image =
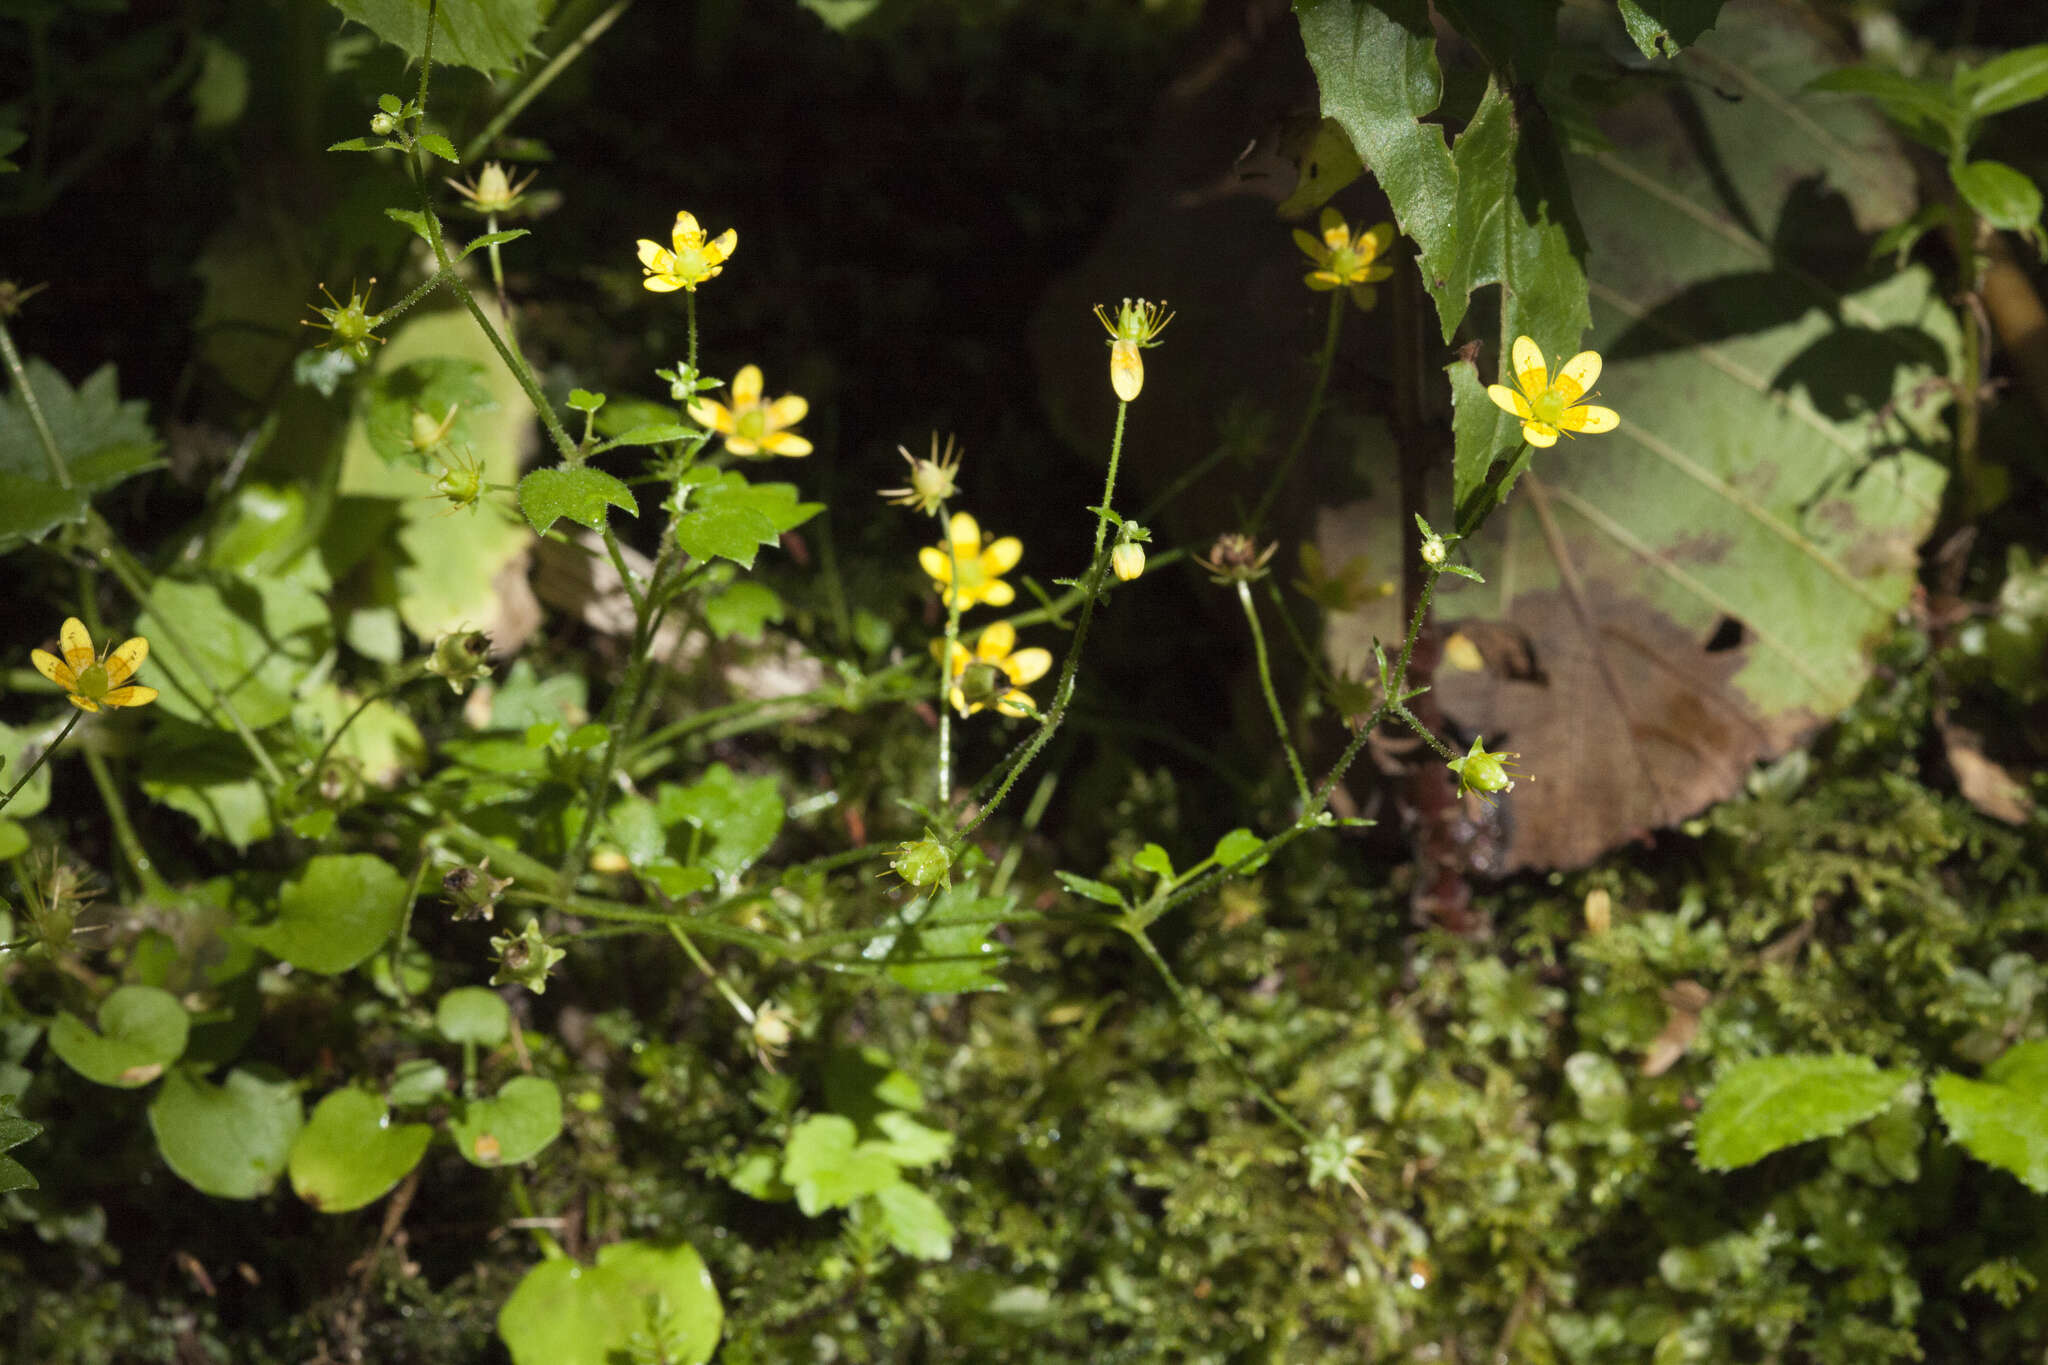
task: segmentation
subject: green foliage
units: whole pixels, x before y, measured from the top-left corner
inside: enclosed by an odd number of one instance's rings
[[[622,1241],[599,1248],[594,1266],[581,1266],[561,1257],[541,1262],[522,1279],[498,1318],[498,1331],[517,1365],[609,1365],[633,1349],[637,1337],[659,1341],[661,1365],[700,1365],[710,1359],[720,1340],[723,1308],[702,1258],[687,1244],[667,1246],[641,1241]]]
[[[487,73],[510,71],[526,59],[541,28],[546,7],[538,0],[437,0],[433,55],[436,61],[472,67]],[[427,35],[428,0],[334,0],[342,15],[370,29],[378,38],[413,58],[423,51]],[[454,161],[452,150],[444,159]]]
[[[77,525],[86,519],[91,497],[161,464],[157,457],[160,444],[148,422],[143,401],[119,399],[116,373],[110,365],[99,368],[74,391],[52,367],[31,356],[25,367],[27,382],[34,395],[37,414],[31,414],[28,398],[15,383],[0,404],[0,553],[43,538],[60,525]],[[46,428],[64,472],[60,476],[43,441]]]
[[[1952,1136],[1961,1146],[1982,1161],[2010,1172],[2036,1193],[2048,1194],[2048,1041],[2036,1040],[2015,1046],[2001,1055],[1975,1081],[1949,1072],[1936,1076],[1931,1084],[1935,1102]]]
[[[1789,1145],[1841,1134],[1885,1110],[1912,1079],[1908,1073],[1879,1070],[1869,1058],[1846,1055],[1784,1055],[1743,1061],[1721,1077],[1702,1106],[1695,1129],[1699,1165],[1712,1171],[1745,1166]]]
[[[571,468],[548,468],[535,470],[522,479],[519,488],[520,508],[537,533],[545,533],[558,519],[566,518],[600,532],[607,528],[607,506],[619,508],[637,517],[638,505],[631,491],[616,477],[585,465]]]
[[[427,1124],[391,1123],[385,1101],[361,1089],[347,1088],[330,1093],[318,1103],[290,1146],[288,1168],[294,1193],[315,1209],[336,1214],[359,1208],[385,1195],[419,1163],[434,1132]]]
[[[49,1039],[52,1050],[79,1074],[99,1084],[130,1089],[151,1083],[185,1052],[190,1021],[185,1010],[171,993],[149,986],[131,985],[114,990],[99,1006],[96,1031],[68,1011],[61,1014],[51,1023]]]

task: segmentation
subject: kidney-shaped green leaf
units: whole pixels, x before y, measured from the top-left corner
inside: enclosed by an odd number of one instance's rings
[[[436,1011],[436,1027],[443,1037],[454,1043],[470,1043],[485,1047],[494,1047],[509,1035],[510,1011],[502,997],[488,988],[471,986],[451,990],[440,999]]]
[[[217,1086],[183,1068],[171,1071],[148,1109],[149,1122],[165,1162],[175,1174],[206,1194],[221,1198],[254,1199],[270,1191],[282,1170],[304,1119],[295,1086],[290,1079],[236,1068]]]
[[[373,854],[321,855],[311,859],[298,877],[285,883],[279,895],[276,920],[242,930],[247,940],[299,968],[326,974],[338,974],[359,965],[387,941],[402,919],[408,889],[398,873]]]
[[[610,1365],[624,1354],[635,1335],[658,1339],[675,1365],[703,1365],[715,1350],[722,1332],[722,1304],[700,1256],[687,1243],[668,1247],[630,1240],[602,1248],[593,1267],[560,1258],[544,1261],[526,1274],[500,1311],[497,1328],[516,1365]]]
[[[450,1132],[463,1158],[484,1167],[524,1164],[557,1138],[562,1128],[561,1095],[553,1081],[534,1076],[520,1076],[507,1083],[492,1098],[468,1100],[449,1121]]]
[[[75,1071],[98,1084],[134,1089],[153,1081],[185,1052],[190,1020],[179,1000],[167,991],[144,985],[126,985],[115,990],[99,1006],[97,1032],[69,1012],[61,1013],[49,1028],[50,1047]]]
[[[320,1102],[290,1148],[288,1167],[293,1190],[306,1202],[322,1212],[337,1213],[359,1208],[386,1194],[417,1165],[433,1135],[429,1124],[392,1123],[384,1100],[368,1091],[352,1087],[333,1092]]]

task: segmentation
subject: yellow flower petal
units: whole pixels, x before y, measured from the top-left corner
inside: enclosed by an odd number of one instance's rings
[[[943,550],[937,547],[926,546],[919,549],[918,555],[920,567],[941,585],[951,584],[952,579],[952,565]]]
[[[981,543],[981,532],[975,517],[963,511],[954,513],[948,522],[948,534],[958,555],[963,558],[970,558],[979,555]]]
[[[118,688],[138,670],[148,657],[149,647],[147,638],[135,637],[128,640],[110,653],[105,662],[105,668],[110,688]]]
[[[674,292],[683,287],[672,277],[660,274],[649,274],[642,282],[644,288],[652,292]]]
[[[986,584],[976,596],[978,601],[998,607],[1007,606],[1015,600],[1015,590],[1007,583],[997,580]]]
[[[88,713],[96,713],[101,709],[98,704],[75,693],[67,693],[67,700],[77,708]]]
[[[803,420],[808,411],[807,400],[792,393],[774,400],[766,406],[769,425],[779,428],[790,427]]]
[[[1524,438],[1530,445],[1541,448],[1554,446],[1559,436],[1558,429],[1545,423],[1525,421],[1522,426]]]
[[[763,374],[758,366],[747,364],[735,376],[730,387],[734,408],[751,406],[759,402],[763,388]]]
[[[1589,391],[1601,373],[1602,361],[1598,353],[1588,350],[1578,354],[1565,363],[1552,383],[1552,387],[1570,403],[1575,402]]]
[[[976,645],[976,655],[982,662],[999,663],[1015,647],[1016,633],[1014,628],[1009,622],[997,622],[986,628],[982,633]]]
[[[66,618],[60,630],[60,645],[64,658],[74,671],[85,668],[95,661],[96,655],[87,629],[77,617]]]
[[[1023,547],[1020,539],[1012,536],[999,539],[987,547],[980,556],[983,570],[992,575],[999,575],[1007,572],[1021,561]]]
[[[1363,235],[1360,240],[1361,247],[1365,248],[1369,258],[1375,259],[1386,254],[1393,246],[1395,231],[1391,222],[1383,222],[1376,225]]]
[[[1533,414],[1528,402],[1521,393],[1500,384],[1488,385],[1486,390],[1490,399],[1499,407],[1522,419],[1529,419]]]
[[[731,256],[736,246],[737,235],[736,230],[729,228],[709,243],[706,249],[709,254],[714,255],[721,264]]]
[[[1517,381],[1525,393],[1532,396],[1542,393],[1548,386],[1548,370],[1542,351],[1529,336],[1518,336],[1512,347],[1513,370]]]
[[[1111,347],[1110,376],[1112,388],[1119,400],[1127,403],[1135,400],[1141,393],[1144,381],[1144,369],[1141,351],[1136,344],[1119,338]]]
[[[1319,227],[1324,244],[1331,250],[1340,250],[1350,245],[1350,231],[1341,212],[1333,206],[1325,205],[1319,217]]]
[[[677,254],[701,244],[704,234],[693,214],[687,211],[679,211],[672,230],[672,236]]]
[[[1318,292],[1327,292],[1341,287],[1345,282],[1333,272],[1327,269],[1319,269],[1308,274],[1305,278],[1306,287]]]
[[[760,447],[769,454],[788,457],[801,457],[812,453],[814,447],[808,439],[787,431],[773,433],[763,439]]]
[[[1034,682],[1048,673],[1053,663],[1051,652],[1041,647],[1030,647],[1010,655],[1003,665],[1006,673],[1014,683],[1022,685]]]
[[[160,693],[155,689],[147,686],[131,685],[111,690],[102,700],[103,704],[110,707],[129,707],[145,705],[155,701]]]
[[[730,435],[735,429],[735,420],[732,411],[716,400],[701,398],[690,401],[688,410],[693,420],[706,429]]]
[[[33,649],[31,653],[32,663],[45,678],[68,691],[76,687],[76,675],[70,667],[56,656],[40,649]]]
[[[1320,263],[1326,258],[1327,253],[1322,243],[1315,237],[1299,228],[1292,230],[1292,238],[1299,249],[1312,260]]]
[[[1560,417],[1558,425],[1567,430],[1592,434],[1597,434],[1612,431],[1618,426],[1619,418],[1614,410],[1599,405],[1587,405],[1570,408]]]
[[[999,711],[1004,714],[1020,718],[1027,718],[1035,713],[1036,707],[1029,694],[1017,689],[1012,689],[999,698],[996,704]]]
[[[673,258],[667,250],[654,241],[647,239],[638,239],[636,246],[638,258],[643,267],[652,270],[665,270],[672,266]],[[667,261],[663,263],[663,257],[668,257]]]

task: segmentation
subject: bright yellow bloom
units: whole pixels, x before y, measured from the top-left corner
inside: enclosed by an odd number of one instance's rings
[[[643,286],[652,292],[672,292],[679,289],[694,291],[698,285],[720,274],[736,245],[736,231],[730,228],[716,238],[707,241],[705,232],[690,212],[678,212],[672,232],[672,250],[646,238],[637,241],[638,258],[646,273]]]
[[[105,707],[114,708],[147,705],[159,696],[156,689],[127,682],[148,657],[149,643],[144,637],[134,637],[104,655],[96,655],[85,625],[75,617],[64,621],[60,634],[61,659],[41,649],[32,650],[32,662],[41,674],[64,690],[70,703],[91,714]]]
[[[948,530],[952,553],[950,561],[946,545],[922,547],[919,552],[919,564],[939,587],[945,605],[952,610],[956,591],[959,597],[959,608],[962,612],[982,603],[1000,607],[1014,602],[1015,590],[999,577],[1019,564],[1024,548],[1017,537],[1003,537],[983,548],[981,530],[972,515],[961,511],[950,518]]]
[[[1158,337],[1173,317],[1164,304],[1126,298],[1122,300],[1114,321],[1103,305],[1097,305],[1094,311],[1111,336],[1110,378],[1113,390],[1120,401],[1128,403],[1139,397],[1144,381],[1144,369],[1141,350],[1158,345]]]
[[[972,653],[956,642],[952,646],[949,676],[954,683],[949,696],[954,708],[965,717],[983,709],[991,703],[967,700],[961,681],[971,667],[979,663],[997,670],[1010,686],[995,697],[992,704],[1003,714],[1024,718],[1036,714],[1035,702],[1022,688],[1047,674],[1053,661],[1049,650],[1037,647],[1015,650],[1016,632],[1008,622],[997,622],[982,632]],[[933,641],[935,655],[943,651],[946,641]]]
[[[1612,431],[1618,426],[1618,414],[1606,407],[1581,404],[1603,368],[1599,354],[1585,350],[1563,364],[1554,380],[1549,377],[1542,352],[1529,336],[1519,336],[1513,345],[1512,358],[1516,390],[1500,384],[1488,385],[1487,394],[1496,405],[1521,419],[1523,438],[1534,447],[1551,447],[1561,432],[1597,434]]]
[[[1293,230],[1293,240],[1317,267],[1305,276],[1307,287],[1320,293],[1346,287],[1358,308],[1370,310],[1376,302],[1376,283],[1391,277],[1393,267],[1380,261],[1393,246],[1395,230],[1391,222],[1382,222],[1355,237],[1337,208],[1325,206],[1320,218],[1321,240],[1300,229]]]
[[[812,443],[789,429],[807,415],[808,401],[792,393],[770,401],[762,401],[763,375],[759,367],[750,364],[742,368],[731,382],[731,408],[709,398],[693,399],[688,406],[691,417],[705,428],[723,434],[727,451],[736,456],[771,455],[798,457],[812,453]]]

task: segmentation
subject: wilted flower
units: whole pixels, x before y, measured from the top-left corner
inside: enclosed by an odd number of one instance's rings
[[[932,453],[929,459],[915,457],[905,448],[899,445],[899,451],[911,467],[909,483],[906,487],[880,490],[885,501],[934,516],[941,512],[945,503],[958,494],[956,476],[960,461],[952,436],[947,436],[943,450],[935,432],[932,438]]]
[[[466,200],[469,207],[478,213],[491,216],[508,216],[524,203],[524,192],[537,176],[539,171],[531,172],[515,185],[502,165],[497,160],[484,163],[473,184],[450,178],[446,182]]]
[[[1254,581],[1266,574],[1266,567],[1278,547],[1276,541],[1260,550],[1250,536],[1233,532],[1221,535],[1214,543],[1207,557],[1197,557],[1195,562],[1210,573],[1212,580],[1220,584]]]

